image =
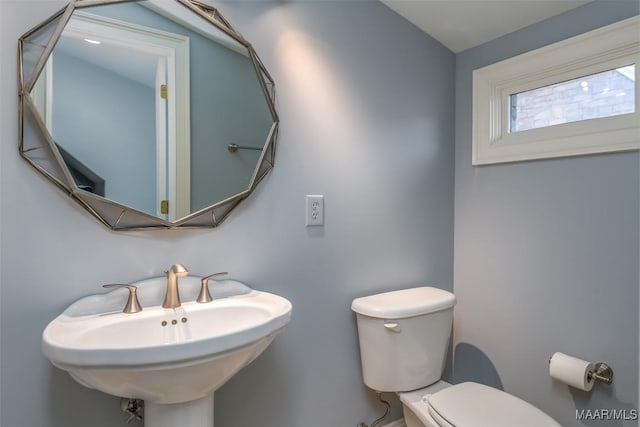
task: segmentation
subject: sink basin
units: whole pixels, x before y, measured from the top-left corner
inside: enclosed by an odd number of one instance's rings
[[[81,384],[117,396],[142,399],[147,403],[163,405],[194,401],[208,397],[236,373],[262,353],[290,321],[292,306],[288,300],[273,294],[253,290],[239,282],[231,280],[211,281],[210,286],[214,300],[204,304],[193,302],[200,287],[200,278],[191,276],[180,279],[179,288],[183,304],[175,309],[163,309],[161,303],[166,287],[166,277],[160,277],[134,283],[138,288],[138,297],[144,309],[140,313],[129,314],[121,313],[129,293],[124,288],[102,294],[86,297],[74,303],[48,325],[43,333],[42,346],[45,356],[56,366],[66,371]]]

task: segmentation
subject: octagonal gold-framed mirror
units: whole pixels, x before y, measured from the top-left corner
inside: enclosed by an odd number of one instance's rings
[[[274,81],[252,47],[215,8],[194,0],[76,0],[20,37],[19,45],[19,150],[25,160],[109,228],[115,230],[168,229],[218,226],[240,202],[248,196],[273,166],[279,122],[276,110]]]

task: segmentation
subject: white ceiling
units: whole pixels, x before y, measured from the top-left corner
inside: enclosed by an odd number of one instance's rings
[[[481,44],[587,3],[592,0],[382,0],[383,3],[456,53]]]
[[[104,40],[99,44],[94,44],[82,38],[74,37],[64,32],[56,46],[55,52],[62,52],[72,56],[81,61],[91,64],[142,84],[153,89],[157,86],[155,79],[159,55],[144,52],[134,46],[125,46]]]

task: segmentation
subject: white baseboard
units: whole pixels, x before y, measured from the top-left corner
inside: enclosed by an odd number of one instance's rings
[[[406,425],[403,418],[398,420],[394,421],[383,426],[381,427],[406,427]]]

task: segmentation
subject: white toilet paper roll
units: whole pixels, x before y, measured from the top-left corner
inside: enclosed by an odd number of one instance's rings
[[[588,373],[593,370],[593,364],[583,360],[559,352],[555,352],[550,360],[549,367],[550,376],[555,379],[575,388],[586,391],[590,391],[594,385],[594,381],[588,381]]]

